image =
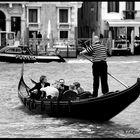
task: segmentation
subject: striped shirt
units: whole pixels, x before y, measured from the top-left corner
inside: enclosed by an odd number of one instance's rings
[[[96,42],[96,43],[91,46],[90,45],[87,49],[86,47],[87,52],[91,54],[92,56],[92,58],[93,62],[106,61],[107,55],[107,50],[106,46],[102,43],[100,42]]]

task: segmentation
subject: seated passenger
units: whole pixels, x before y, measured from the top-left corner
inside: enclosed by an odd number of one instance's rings
[[[68,90],[69,90],[69,86],[65,85],[65,80],[63,79],[59,79],[59,83],[62,90],[63,88],[62,93],[63,93]]]
[[[40,90],[45,92],[46,93],[46,97],[53,98],[54,97],[58,97],[59,96],[59,92],[57,88],[53,86],[55,85],[52,84],[51,86],[48,86],[40,89]]]
[[[63,96],[64,88],[63,84],[62,84],[58,81],[57,80],[52,84],[54,88],[55,87],[59,92],[58,100],[61,100],[62,94]]]
[[[84,91],[85,90],[81,87],[79,82],[74,82],[73,84],[75,87],[77,94],[77,95],[81,95]]]
[[[69,90],[65,91],[63,95],[61,100],[64,101],[72,100],[76,100],[77,96],[77,92],[76,94],[74,85],[70,85],[69,88]]]
[[[50,83],[47,82],[47,80],[46,76],[42,75],[40,78],[40,82],[36,83],[34,87],[28,91],[32,94],[30,96],[31,98],[39,100],[41,98],[42,94],[43,93],[39,90],[44,87],[50,86]],[[45,95],[44,93],[43,98]],[[35,92],[34,93],[34,91],[35,91]]]

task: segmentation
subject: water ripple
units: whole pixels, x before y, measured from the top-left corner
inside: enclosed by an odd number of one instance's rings
[[[18,98],[17,93],[17,88],[22,64],[0,63],[0,78],[1,76],[0,85],[0,100],[1,104],[0,109],[0,137],[3,138],[126,138],[133,137],[137,138],[140,137],[140,132],[139,128],[140,124],[140,98],[137,100],[126,109],[111,120],[106,123],[97,123],[93,121],[82,120],[69,118],[57,118],[49,117],[46,115],[37,115],[32,113],[23,106]],[[68,85],[76,81],[79,81],[84,89],[92,91],[92,78],[91,63],[87,60],[80,58],[76,60],[72,59],[67,59],[67,63],[49,63],[45,64],[41,63],[31,64],[25,64],[25,68],[24,75],[25,81],[31,88],[33,85],[29,78],[32,78],[38,82],[40,75],[47,75],[48,81],[51,83],[63,77]],[[126,83],[130,86],[135,83],[137,78],[139,75],[139,69],[140,67],[139,58],[131,57],[122,57],[118,58],[108,58],[108,66],[109,70],[112,74]],[[126,89],[125,88],[109,76],[109,87],[111,91],[120,90]],[[101,94],[101,88],[99,88],[99,97]]]

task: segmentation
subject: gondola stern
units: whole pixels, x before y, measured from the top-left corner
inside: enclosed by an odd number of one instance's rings
[[[137,84],[140,85],[140,78],[137,78]]]
[[[19,91],[21,83],[23,83],[21,82],[25,80],[23,80],[24,70],[24,61],[22,64],[21,71],[20,80],[18,86],[18,91]]]

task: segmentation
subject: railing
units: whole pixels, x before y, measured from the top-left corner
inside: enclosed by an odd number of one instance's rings
[[[77,52],[75,42],[75,40],[67,40],[63,39],[65,40],[51,39],[47,39],[33,38],[29,38],[29,46],[30,48],[35,54],[40,53],[56,52],[56,50],[60,51],[62,54],[62,52],[64,53],[65,51],[65,56],[68,57],[70,57],[69,53],[72,52],[76,53],[75,54],[75,57],[77,57]]]
[[[91,46],[92,42],[92,39],[90,38],[80,38],[73,40],[74,39],[68,40],[63,40],[53,39],[51,40],[47,39],[43,40],[45,39],[41,39],[35,38],[36,39],[30,38],[29,41],[29,47],[34,51],[36,51],[37,46],[38,47],[40,51],[44,51],[46,52],[48,50],[57,48],[62,51],[66,50],[67,52],[67,58],[68,56],[69,51],[75,50],[77,55],[78,53],[79,55],[79,52],[83,50],[85,48],[89,46]],[[107,41],[106,37],[105,39],[104,37],[104,43],[108,42]]]

